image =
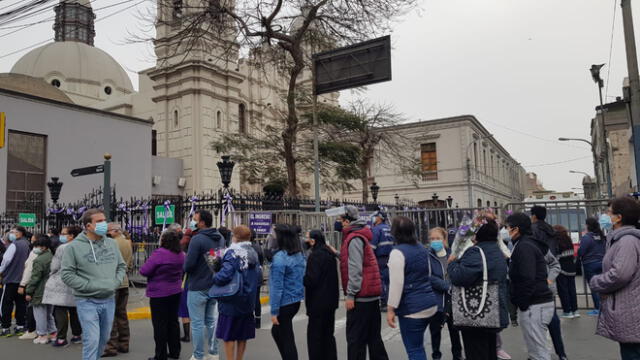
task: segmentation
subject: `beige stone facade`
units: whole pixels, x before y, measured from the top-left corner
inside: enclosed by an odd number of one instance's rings
[[[502,206],[510,202],[519,202],[524,199],[525,183],[525,171],[519,164],[490,134],[473,115],[455,117],[404,124],[387,129],[387,131],[400,132],[406,140],[406,151],[408,155],[431,162],[435,159],[436,169],[433,171],[433,163],[427,164],[431,170],[423,173],[421,178],[403,176],[399,168],[383,154],[378,154],[374,165],[370,171],[370,182],[376,182],[380,187],[378,201],[386,203],[393,203],[397,194],[401,202],[409,201],[428,206],[434,193],[438,195],[440,201],[452,196],[454,207]],[[359,183],[354,183],[355,190],[346,194],[347,198],[359,199],[361,191]],[[467,166],[467,158],[470,162],[471,184],[471,202],[469,202],[469,172]]]

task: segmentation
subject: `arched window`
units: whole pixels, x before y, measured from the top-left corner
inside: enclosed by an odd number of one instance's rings
[[[246,115],[246,107],[243,103],[239,104],[238,112],[239,126],[239,133],[242,134],[246,134],[247,130]]]
[[[176,128],[180,127],[179,126],[179,115],[178,110],[174,110],[173,116],[174,126]]]
[[[216,118],[216,126],[218,129],[222,128],[222,113],[221,111],[217,111]]]
[[[477,207],[480,208],[482,207],[482,201],[483,200],[479,199],[477,201]]]

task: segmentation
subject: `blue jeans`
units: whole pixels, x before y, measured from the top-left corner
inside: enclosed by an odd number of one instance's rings
[[[426,360],[427,358],[424,346],[424,334],[432,318],[416,319],[398,316],[402,340],[409,360]]]
[[[115,311],[115,299],[112,297],[107,299],[92,299],[76,298],[77,313],[82,329],[82,360],[99,360],[110,337]]]
[[[640,360],[640,344],[638,343],[620,343],[620,347],[621,359],[624,360]]]
[[[598,275],[602,273],[602,263],[597,262],[593,263],[583,264],[584,274],[588,284],[593,276]],[[598,293],[592,291],[591,294],[594,304],[594,309],[599,310],[600,308],[600,299]]]
[[[208,353],[212,355],[218,355],[218,345],[215,336],[215,328],[218,316],[216,306],[217,302],[215,299],[208,296],[208,291],[188,291],[187,300],[187,304],[191,321],[191,327],[193,343],[193,356],[197,359],[203,359],[205,352],[204,348],[205,344],[205,326],[206,328],[206,337],[209,343]]]

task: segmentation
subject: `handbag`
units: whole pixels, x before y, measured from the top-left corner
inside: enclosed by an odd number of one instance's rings
[[[242,295],[243,289],[243,277],[240,271],[236,271],[231,281],[224,285],[220,286],[215,284],[210,288],[208,293],[209,297],[224,301],[227,300],[231,300],[237,296]]]
[[[483,272],[482,283],[474,286],[466,287],[452,286],[452,304],[453,320],[454,326],[481,328],[491,328],[496,329],[500,328],[500,315],[499,284],[489,284],[488,277],[488,269],[485,255],[481,247],[476,247],[480,252],[483,264]]]

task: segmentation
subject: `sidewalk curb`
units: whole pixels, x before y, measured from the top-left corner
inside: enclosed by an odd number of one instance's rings
[[[140,307],[135,309],[134,309],[127,312],[128,318],[130,320],[140,320],[149,319],[151,318],[150,307]],[[269,296],[264,296],[260,298],[260,303],[263,305],[269,302]]]

